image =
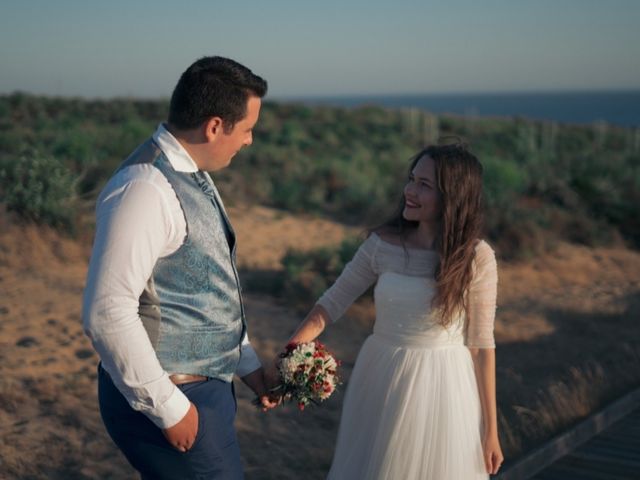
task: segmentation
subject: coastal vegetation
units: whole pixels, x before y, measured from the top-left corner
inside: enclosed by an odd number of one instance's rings
[[[236,157],[233,166],[215,177],[228,202],[246,201],[291,211],[311,213],[354,225],[373,225],[395,208],[411,156],[430,142],[464,140],[484,163],[487,235],[503,258],[524,258],[553,247],[558,239],[592,246],[622,242],[637,249],[640,245],[640,217],[636,214],[640,199],[640,130],[602,124],[580,126],[513,118],[474,118],[432,114],[415,109],[391,109],[374,106],[347,108],[266,102],[254,134],[254,144]],[[76,208],[92,204],[97,194],[117,165],[167,117],[168,102],[120,99],[105,101],[38,97],[19,93],[0,97],[0,202],[27,218],[67,229],[72,228]]]
[[[254,135],[254,144],[236,157],[232,166],[215,176],[243,244],[260,244],[254,251],[272,253],[279,245],[302,246],[307,236],[324,237],[312,247],[281,249],[278,267],[257,255],[239,255],[242,281],[246,291],[252,337],[269,356],[323,291],[333,282],[362,240],[356,233],[380,222],[396,207],[411,157],[428,142],[465,140],[484,164],[487,236],[500,257],[500,298],[496,324],[498,405],[501,439],[507,458],[514,459],[639,385],[640,340],[638,336],[640,219],[640,130],[600,124],[578,126],[516,118],[477,118],[432,114],[415,109],[391,109],[374,106],[347,108],[266,102]],[[16,415],[15,439],[22,439],[21,425],[33,425],[38,447],[44,450],[58,441],[41,441],[42,417],[57,431],[60,423],[74,430],[78,438],[92,437],[91,449],[102,452],[94,467],[107,476],[126,465],[106,439],[93,404],[95,357],[81,331],[79,304],[96,196],[120,162],[167,117],[167,101],[116,100],[105,101],[38,97],[18,93],[0,97],[0,276],[6,297],[0,306],[0,327],[6,337],[5,379],[0,388],[0,415]],[[339,413],[339,402],[299,419],[280,412],[272,423],[252,410],[250,394],[240,389],[240,439],[252,446],[268,425],[276,432],[291,425],[319,447],[302,454],[289,450],[290,432],[272,436],[271,452],[278,452],[292,475],[313,463],[318,479],[326,474]],[[348,319],[327,330],[327,341],[344,360],[347,373],[375,318],[370,294],[347,313]],[[73,476],[89,460],[64,442],[59,468]],[[48,469],[21,461],[21,449],[7,443],[3,449],[13,455],[16,473]],[[242,450],[249,467],[261,464],[256,448]],[[325,238],[324,222],[345,231],[345,236]],[[24,378],[12,374],[22,364],[28,373]],[[22,418],[18,413],[22,405],[29,407]],[[79,369],[71,375],[62,365]],[[311,226],[320,216],[324,226]]]

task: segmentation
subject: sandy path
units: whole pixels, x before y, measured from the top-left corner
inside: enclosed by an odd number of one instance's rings
[[[43,228],[18,227],[0,214],[0,478],[69,479],[122,479],[137,478],[105,434],[97,409],[95,377],[96,357],[81,330],[80,301],[86,270],[88,249]],[[496,330],[500,350],[499,367],[502,377],[518,387],[518,372],[550,346],[564,345],[566,338],[556,334],[567,328],[586,332],[606,350],[608,342],[615,342],[615,321],[627,337],[636,334],[628,318],[637,318],[640,287],[640,253],[619,249],[590,249],[564,245],[555,253],[525,264],[501,265],[500,307]],[[252,396],[247,388],[238,384],[239,410],[237,424],[248,479],[294,479],[304,471],[308,479],[323,479],[330,464],[344,388],[321,408],[300,413],[291,407],[264,415],[250,406]],[[278,269],[278,260],[288,247],[307,248],[338,243],[345,235],[358,233],[327,221],[294,216],[260,207],[238,208],[229,209],[239,238],[239,257],[244,268]],[[278,300],[249,293],[245,296],[250,332],[258,353],[267,359],[286,339],[301,318]],[[368,300],[350,309],[351,321],[343,321],[331,328],[323,339],[344,363],[343,376],[347,379],[358,349],[370,329],[373,310]]]
[[[85,479],[124,479],[137,477],[106,435],[97,410],[95,368],[98,360],[81,328],[81,298],[89,249],[46,229],[30,226],[18,227],[3,213],[0,217],[0,478]],[[280,256],[290,247],[305,249],[340,242],[347,229],[327,221],[303,218],[295,220],[281,212],[259,208],[230,208],[240,243],[241,266],[245,268],[278,269]],[[267,418],[251,406],[252,395],[244,385],[238,384],[239,409],[238,432],[245,456],[248,478],[271,478],[269,473],[260,473],[266,452],[251,445],[265,442],[265,431],[284,439],[283,433],[296,421],[324,423],[316,418],[331,412],[331,427],[326,427],[327,439],[322,439],[313,428],[305,427],[304,431],[310,445],[316,440],[316,450],[321,451],[317,472],[320,477],[330,461],[331,450],[326,447],[333,437],[339,399],[333,402],[332,408],[302,416],[282,410]],[[260,354],[267,358],[286,337],[299,319],[267,298],[248,295],[246,301],[253,339]],[[308,464],[309,454],[280,454],[289,447],[280,445],[271,454],[278,459],[274,466],[298,469]],[[300,224],[305,224],[304,235],[279,238],[277,242],[268,242],[278,232],[301,231]],[[274,478],[297,478],[281,476],[273,469]]]

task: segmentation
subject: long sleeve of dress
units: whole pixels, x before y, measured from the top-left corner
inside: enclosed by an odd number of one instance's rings
[[[466,335],[466,346],[473,348],[495,348],[494,331],[494,324],[496,307],[497,287],[497,266],[494,252],[486,242],[482,241],[477,244],[474,262],[474,274],[468,292],[468,321]]]
[[[350,305],[372,285],[376,280],[378,276],[375,266],[375,255],[380,240],[377,235],[372,234],[359,248],[353,258],[345,267],[343,271],[336,281],[321,297],[316,303],[320,305],[326,310],[333,322],[337,321],[344,313]]]

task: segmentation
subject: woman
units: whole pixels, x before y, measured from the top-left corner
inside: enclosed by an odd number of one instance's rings
[[[359,354],[347,389],[333,462],[328,479],[486,479],[489,473],[496,473],[503,460],[497,433],[495,386],[495,346],[493,338],[497,277],[494,253],[489,245],[480,239],[482,219],[482,168],[476,157],[460,144],[427,147],[414,158],[398,211],[390,221],[372,232],[332,287],[322,296],[291,338],[292,342],[311,342],[370,286],[375,283],[376,320],[373,333],[365,342]]]

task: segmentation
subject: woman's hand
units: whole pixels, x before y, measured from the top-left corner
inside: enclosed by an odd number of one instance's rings
[[[265,385],[268,391],[269,391],[280,385],[280,376],[277,367],[277,362],[279,358],[277,356],[272,362],[268,364],[264,371],[264,379]]]
[[[277,399],[273,399],[266,381],[265,374],[265,369],[261,367],[262,368],[257,369],[249,374],[242,377],[242,381],[252,389],[257,396],[256,405],[261,407],[265,411],[276,407],[279,403]]]
[[[273,402],[277,405],[281,404],[283,399],[281,394],[279,393],[278,388],[281,384],[281,379],[278,371],[277,364],[279,357],[277,357],[264,369],[264,381],[266,388],[269,401]]]
[[[496,475],[502,464],[504,459],[497,434],[490,434],[484,436],[483,443],[483,450],[485,466],[487,473]]]

